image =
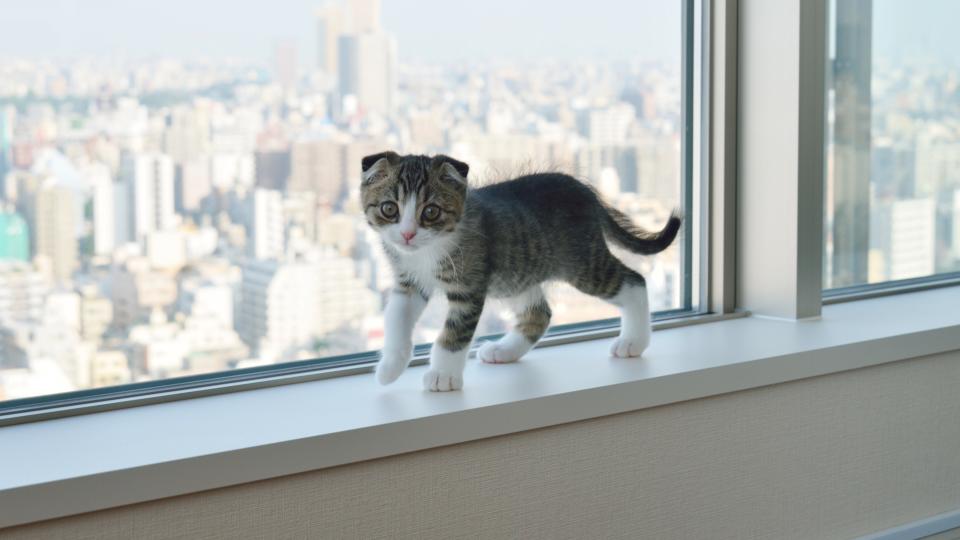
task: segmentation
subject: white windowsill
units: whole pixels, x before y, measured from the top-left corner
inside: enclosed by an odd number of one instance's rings
[[[792,322],[751,317],[657,331],[644,359],[620,360],[607,357],[609,338],[536,350],[517,365],[468,364],[463,392],[437,394],[421,391],[420,379],[425,367],[410,368],[393,386],[379,387],[370,373],[165,403],[0,428],[0,528],[20,524],[339,465],[693,399],[947,351],[960,349],[960,286],[826,306],[819,320]]]

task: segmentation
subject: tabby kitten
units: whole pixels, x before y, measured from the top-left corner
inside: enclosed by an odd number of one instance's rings
[[[376,372],[378,381],[386,385],[397,379],[411,361],[413,328],[433,292],[446,294],[450,307],[442,332],[431,348],[430,367],[423,380],[425,388],[432,391],[460,390],[466,358],[486,298],[506,298],[518,317],[515,327],[500,340],[484,343],[477,354],[484,363],[516,362],[541,338],[549,324],[551,313],[541,285],[550,280],[563,280],[585,293],[607,300],[621,309],[622,328],[610,351],[614,357],[639,357],[650,341],[650,316],[645,278],[622,264],[607,248],[608,239],[638,254],[654,254],[667,248],[677,235],[682,220],[674,213],[661,231],[652,234],[635,227],[628,217],[603,202],[591,188],[568,175],[556,173],[533,174],[475,189],[467,188],[468,165],[445,155],[430,157],[387,152],[363,158],[361,196],[367,222],[379,233],[397,279],[385,309],[385,344]]]

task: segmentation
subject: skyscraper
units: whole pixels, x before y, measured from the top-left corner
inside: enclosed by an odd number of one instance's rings
[[[936,250],[935,203],[932,198],[918,198],[879,203],[872,211],[870,225],[871,249],[877,254],[873,262],[883,267],[871,272],[875,279],[884,280],[906,279],[934,274]]]
[[[378,308],[376,295],[355,275],[354,260],[326,250],[310,260],[290,261],[250,261],[244,265],[241,289],[242,302],[238,315],[238,333],[254,350],[255,356],[268,362],[295,358],[297,351],[314,349],[315,341],[327,339],[345,326],[358,323],[363,317],[375,313]]]
[[[381,9],[380,0],[349,0],[349,8],[351,31],[353,33],[372,33],[380,31]]]
[[[275,80],[285,88],[292,88],[296,83],[298,75],[298,68],[297,47],[296,42],[288,40],[284,40],[277,43],[274,50],[274,70]]]
[[[20,261],[24,262],[29,260],[29,239],[28,226],[25,220],[17,213],[12,211],[0,211],[0,261]]]
[[[375,113],[388,115],[393,111],[396,88],[396,43],[393,37],[381,31],[344,35],[340,37],[338,45],[339,53],[339,79],[341,100],[347,99],[351,96],[356,99],[361,113]]]
[[[252,206],[252,214],[250,232],[251,241],[248,245],[250,255],[256,259],[273,259],[280,258],[284,252],[284,225],[283,202],[282,194],[278,191],[263,189],[255,189],[250,199]]]
[[[890,278],[894,280],[931,275],[935,270],[935,204],[933,199],[925,199],[899,200],[892,203],[889,258]]]
[[[126,189],[125,195],[129,202],[126,209],[129,213],[130,238],[135,241],[143,241],[148,233],[155,231],[164,230],[175,225],[176,217],[174,200],[175,196],[175,180],[173,160],[169,156],[162,154],[125,155],[121,173]]]
[[[611,106],[590,111],[588,118],[588,136],[592,143],[604,145],[621,144],[626,141],[629,129],[636,119],[636,112],[633,106],[625,103],[618,103]]]
[[[0,108],[0,181],[3,181],[8,169],[12,164],[12,155],[11,151],[13,139],[13,126],[15,119],[15,109],[9,105],[4,107]]]
[[[74,193],[69,188],[59,185],[54,181],[50,180],[37,192],[35,229],[37,239],[36,254],[48,257],[51,263],[52,275],[58,280],[66,280],[70,278],[78,263],[76,228],[76,202]]]
[[[90,168],[87,175],[92,191],[94,252],[98,255],[108,255],[112,252],[116,245],[115,187],[107,167],[101,164],[96,164]]]
[[[291,176],[287,191],[294,192],[313,192],[323,202],[329,204],[337,202],[342,195],[344,182],[344,156],[343,143],[335,139],[322,139],[299,141],[294,143],[291,152]]]
[[[315,12],[317,37],[317,67],[328,76],[336,76],[338,72],[338,40],[343,31],[344,15],[342,6],[338,4],[328,3]]]
[[[192,212],[199,210],[202,202],[212,191],[212,165],[210,156],[200,156],[177,165],[176,192],[176,205],[180,211]]]
[[[870,208],[871,88],[872,0],[844,0],[836,4],[836,56],[834,60],[834,89],[835,95],[833,201],[832,229],[833,233],[832,267],[826,280],[827,286],[834,288],[866,283],[868,276],[868,264]]]
[[[1,261],[0,266],[0,324],[16,320],[36,320],[42,315],[44,299],[48,291],[48,287],[43,276],[35,270],[30,264],[21,262]]]
[[[254,156],[255,162],[255,183],[256,187],[286,191],[291,171],[291,153],[289,149],[263,149],[256,152]]]

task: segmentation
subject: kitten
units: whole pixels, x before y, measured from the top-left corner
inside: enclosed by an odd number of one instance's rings
[[[438,290],[448,297],[449,310],[445,324],[430,353],[430,368],[422,380],[426,389],[433,391],[460,390],[466,358],[486,297],[507,299],[518,317],[515,327],[498,341],[485,343],[478,351],[479,359],[491,363],[514,362],[531,349],[547,329],[552,314],[542,289],[543,282],[558,279],[621,308],[622,328],[610,351],[614,357],[639,357],[650,341],[650,316],[645,278],[622,264],[607,248],[607,239],[639,254],[654,254],[667,248],[677,235],[682,221],[675,212],[661,231],[651,234],[636,227],[626,215],[604,203],[593,189],[570,176],[557,173],[533,174],[475,189],[467,188],[468,165],[447,156],[405,156],[387,152],[362,158],[361,199],[367,221],[379,234],[397,279],[385,309],[385,345],[375,374],[380,383],[389,384],[398,378],[412,358],[412,331],[430,296]]]

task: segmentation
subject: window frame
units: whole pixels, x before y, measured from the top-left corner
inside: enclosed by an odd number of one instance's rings
[[[712,185],[715,175],[733,185],[733,176],[717,175],[711,160],[713,112],[711,88],[717,81],[712,71],[712,4],[718,0],[682,0],[681,14],[681,206],[685,218],[680,237],[685,239],[680,259],[683,284],[680,308],[653,313],[654,329],[670,328],[747,315],[735,309],[729,287],[723,286],[720,300],[710,294],[719,277],[722,284],[730,280],[730,272],[724,280],[721,269],[729,268],[734,252],[728,247],[719,253],[725,260],[718,264],[713,259],[711,230],[718,225],[712,217],[712,207],[728,204],[725,200],[716,201],[716,193],[729,200],[731,189],[715,189]],[[10,425],[171,401],[372,372],[378,359],[377,350],[356,353],[110,386],[10,400],[0,401],[0,427]],[[619,317],[552,327],[536,347],[540,348],[616,336],[620,325]],[[430,344],[419,344],[415,348],[411,366],[427,364]],[[720,236],[726,239],[732,235],[732,215],[719,224],[725,228]],[[502,336],[496,334],[478,337],[471,352],[472,357],[478,344]]]

